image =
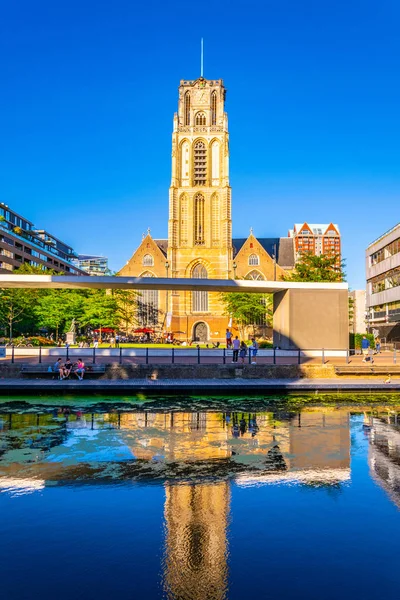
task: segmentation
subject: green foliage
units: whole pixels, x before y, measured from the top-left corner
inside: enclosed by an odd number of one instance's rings
[[[344,260],[341,261],[340,267],[337,266],[337,255],[330,256],[325,255],[316,256],[310,253],[303,253],[296,264],[295,268],[292,272],[284,277],[284,281],[293,282],[339,282],[344,281],[345,277],[344,268]]]
[[[357,349],[361,349],[361,344],[363,336],[365,335],[366,337],[370,342],[370,346],[372,349],[375,348],[375,339],[372,333],[359,333],[353,334],[352,332],[349,336],[349,347],[353,349],[355,348]]]
[[[106,290],[91,290],[90,291],[83,305],[83,311],[78,319],[78,323],[82,326],[89,326],[95,328],[105,327],[108,328],[117,328],[119,324],[118,306],[116,298],[113,294],[106,293]]]
[[[265,340],[260,340],[258,341],[259,347],[260,349],[273,348],[273,346],[272,342]]]
[[[272,316],[272,296],[269,294],[243,293],[223,293],[219,295],[225,307],[225,314],[232,316],[232,317],[238,325],[242,337],[244,337],[244,328],[249,325],[254,326],[265,318],[269,320]]]

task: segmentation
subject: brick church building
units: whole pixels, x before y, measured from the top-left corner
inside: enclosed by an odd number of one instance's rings
[[[231,190],[229,179],[229,140],[228,121],[225,105],[226,90],[222,80],[209,80],[201,77],[193,81],[181,80],[179,88],[178,112],[174,115],[172,141],[172,175],[169,197],[168,239],[153,239],[149,231],[119,274],[119,276],[228,279],[233,278],[247,278],[259,280],[280,280],[286,271],[294,268],[295,256],[293,238],[256,238],[251,230],[248,238],[232,239]],[[152,315],[159,311],[159,324],[165,331],[180,332],[174,335],[183,340],[222,341],[230,320],[217,293],[199,291],[167,292],[150,290],[142,292],[141,303],[151,308]],[[149,324],[146,315],[141,315],[143,324]]]

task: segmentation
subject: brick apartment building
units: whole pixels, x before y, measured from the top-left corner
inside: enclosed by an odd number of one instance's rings
[[[338,225],[333,223],[325,224],[317,224],[301,223],[294,225],[293,229],[289,230],[288,237],[293,238],[294,244],[295,257],[297,261],[302,253],[310,253],[317,256],[324,254],[330,256],[337,255],[338,259],[338,267],[341,259],[341,237]]]

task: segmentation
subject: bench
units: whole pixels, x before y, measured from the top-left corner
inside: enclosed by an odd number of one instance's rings
[[[400,375],[400,365],[379,365],[371,364],[369,365],[358,365],[360,366],[353,365],[339,366],[335,366],[335,375],[376,375],[387,376],[388,374],[395,375]]]
[[[21,369],[21,374],[26,375],[38,377],[39,376],[46,376],[54,379],[58,379],[58,374],[52,370],[50,372],[48,369],[49,365],[45,365],[23,365]],[[91,364],[85,364],[85,373],[84,377],[91,376],[95,376],[99,375],[104,374],[106,369],[105,365]],[[68,379],[75,379],[76,377],[73,372]]]

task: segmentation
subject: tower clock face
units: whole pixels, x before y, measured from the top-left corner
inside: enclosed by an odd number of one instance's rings
[[[207,95],[205,91],[201,89],[197,89],[195,93],[195,102],[197,102],[199,104],[206,104],[207,102]]]

